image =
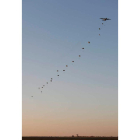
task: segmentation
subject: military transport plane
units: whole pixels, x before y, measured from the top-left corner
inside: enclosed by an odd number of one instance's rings
[[[110,20],[112,19],[104,18],[99,18],[103,20],[102,21]]]

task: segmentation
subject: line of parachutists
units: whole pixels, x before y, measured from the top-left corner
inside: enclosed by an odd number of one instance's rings
[[[42,91],[45,86],[46,85],[43,85],[37,89],[41,90],[41,94],[42,92]],[[102,19],[104,21],[109,20],[111,19],[103,18],[99,18]],[[58,74],[59,70],[56,70],[58,78],[60,75]],[[51,83],[53,80],[53,78],[51,78],[50,81]],[[90,44],[90,41],[88,41],[88,44]],[[78,57],[81,57],[81,55],[78,55]],[[46,82],[46,84],[49,84],[49,82]],[[81,48],[84,50],[86,48]],[[101,28],[98,29],[101,30]],[[74,61],[71,62],[74,63]],[[68,67],[68,65],[65,66]],[[64,69],[63,71],[65,71]],[[33,97],[32,95],[31,97]],[[103,23],[102,24],[103,26]],[[100,34],[99,35],[100,37]]]

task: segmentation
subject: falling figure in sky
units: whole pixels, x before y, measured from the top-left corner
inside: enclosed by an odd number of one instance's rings
[[[65,71],[64,69],[63,71]]]
[[[81,57],[81,55],[78,56]]]
[[[72,62],[74,62],[73,60]]]
[[[49,81],[52,82],[52,80]]]
[[[68,65],[65,66],[68,67]]]
[[[59,72],[59,70],[56,71]]]
[[[90,41],[87,42],[90,44]]]
[[[100,28],[99,29],[100,31]]]
[[[82,49],[84,49],[83,47]]]
[[[58,74],[57,76],[59,76]]]
[[[99,35],[100,37],[100,34]]]
[[[49,83],[47,82],[46,82],[47,84]]]
[[[31,97],[33,97],[32,95]]]

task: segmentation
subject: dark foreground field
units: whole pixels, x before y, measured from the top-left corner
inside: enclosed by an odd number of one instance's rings
[[[22,140],[118,140],[118,137],[22,137]]]

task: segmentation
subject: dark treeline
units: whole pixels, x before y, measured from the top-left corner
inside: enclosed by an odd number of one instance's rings
[[[118,140],[118,137],[93,137],[95,136],[88,137],[84,136],[86,137],[82,136],[84,137],[80,136],[82,137],[22,137],[22,140]]]

